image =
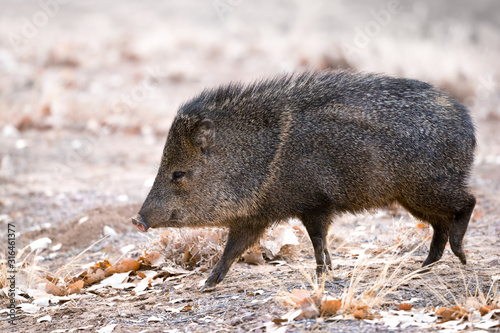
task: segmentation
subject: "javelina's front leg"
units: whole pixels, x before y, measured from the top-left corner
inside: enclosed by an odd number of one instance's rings
[[[218,283],[222,281],[232,264],[237,259],[251,246],[260,238],[265,230],[265,226],[258,226],[256,222],[253,226],[251,222],[245,221],[247,223],[241,223],[230,226],[229,230],[228,239],[222,256],[206,281],[204,287],[200,290],[208,290],[214,288]]]

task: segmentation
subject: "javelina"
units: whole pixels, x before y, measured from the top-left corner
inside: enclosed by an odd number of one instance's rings
[[[476,142],[473,123],[466,108],[428,84],[415,80],[341,71],[337,72],[310,72],[298,75],[286,75],[245,85],[236,83],[205,91],[180,107],[169,132],[157,176],[151,190],[133,223],[142,231],[159,227],[229,226],[228,240],[222,256],[206,282],[205,288],[213,287],[223,279],[233,262],[261,237],[266,228],[283,219],[295,217],[302,221],[312,241],[319,274],[331,265],[326,236],[333,215],[344,212],[355,212],[386,206],[396,201],[417,218],[430,223],[434,231],[429,254],[423,265],[428,265],[440,259],[448,240],[455,255],[465,264],[466,257],[461,244],[476,200],[465,184],[471,169]]]

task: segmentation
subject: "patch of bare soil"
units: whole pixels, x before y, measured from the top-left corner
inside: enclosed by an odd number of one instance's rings
[[[109,205],[100,206],[86,211],[78,217],[68,222],[62,223],[45,231],[41,230],[26,234],[26,236],[33,239],[42,237],[49,237],[54,244],[62,244],[63,251],[69,249],[83,249],[104,236],[106,227],[113,229],[109,232],[123,233],[130,232],[134,230],[133,226],[130,222],[132,216],[138,212],[140,204],[129,204],[115,206]]]

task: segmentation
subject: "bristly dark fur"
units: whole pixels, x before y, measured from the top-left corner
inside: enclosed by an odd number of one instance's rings
[[[136,220],[149,227],[229,226],[229,239],[223,256],[207,281],[207,286],[212,287],[222,280],[234,260],[259,239],[267,227],[278,221],[295,216],[302,220],[313,242],[319,272],[331,265],[325,238],[333,216],[341,212],[357,212],[398,202],[414,216],[431,224],[435,230],[426,266],[440,259],[447,241],[462,263],[466,262],[462,242],[475,201],[467,188],[467,179],[471,170],[476,143],[474,126],[466,108],[429,84],[415,80],[344,71],[326,71],[284,75],[247,84],[233,83],[213,89],[208,89],[181,106],[169,133],[157,179]],[[181,170],[182,179],[172,179]]]
[[[385,94],[391,94],[395,97],[399,96],[405,98],[404,91],[408,92],[407,88],[417,88],[421,90],[434,89],[431,85],[415,80],[396,78],[367,73],[355,73],[348,71],[327,72],[306,72],[299,74],[286,74],[269,79],[263,79],[248,84],[234,82],[212,89],[205,89],[198,97],[194,98],[181,106],[180,112],[192,111],[194,105],[202,105],[206,108],[221,106],[230,107],[238,111],[238,107],[246,107],[249,102],[257,103],[274,104],[278,102],[288,101],[293,103],[312,104],[319,104],[336,100],[340,102],[347,97],[344,92],[348,92],[353,97],[365,97],[368,92],[381,92]]]

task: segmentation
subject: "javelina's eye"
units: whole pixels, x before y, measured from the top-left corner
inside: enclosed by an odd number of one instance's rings
[[[176,172],[173,172],[172,177],[172,182],[177,182],[181,180],[183,178],[185,174],[185,172],[178,171],[174,171]]]

